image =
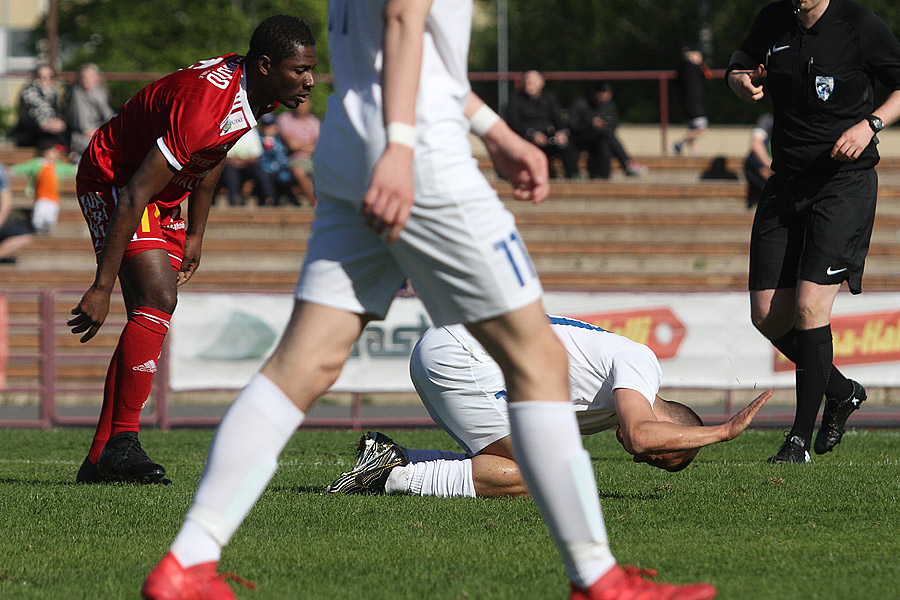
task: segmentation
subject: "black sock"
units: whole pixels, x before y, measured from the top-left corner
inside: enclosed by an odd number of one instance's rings
[[[797,352],[796,369],[796,387],[797,403],[795,420],[790,435],[801,435],[809,446],[816,419],[826,388],[832,368],[833,350],[832,336],[830,325],[808,330],[800,330],[796,331],[795,347]]]
[[[825,392],[826,398],[833,398],[842,400],[850,397],[854,392],[853,384],[832,364],[831,374]],[[797,360],[797,355],[796,336],[798,332],[797,328],[792,328],[788,333],[781,337],[771,341],[771,342],[783,355],[796,364]]]

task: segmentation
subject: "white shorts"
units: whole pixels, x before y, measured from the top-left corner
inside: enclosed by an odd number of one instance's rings
[[[399,239],[390,245],[366,226],[359,209],[359,203],[323,195],[319,197],[307,252],[296,291],[296,298],[378,318],[385,316],[395,294],[407,276],[436,325],[476,322],[501,315],[532,303],[542,296],[541,286],[511,214],[503,205],[486,181],[480,196],[458,199],[432,196],[418,197],[412,213]],[[474,168],[474,177],[483,177]]]
[[[504,378],[498,366],[482,348],[473,346],[466,347],[445,328],[433,328],[428,330],[418,342],[410,360],[410,376],[419,395],[433,420],[446,431],[470,455],[475,455],[492,443],[510,435],[510,431]]]
[[[45,198],[40,198],[35,200],[32,213],[32,227],[39,233],[49,233],[55,226],[58,220],[60,209],[59,202]]]

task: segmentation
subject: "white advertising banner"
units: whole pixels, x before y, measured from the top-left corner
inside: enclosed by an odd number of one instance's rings
[[[663,371],[662,387],[700,387],[730,389],[793,386],[793,365],[783,357],[750,324],[748,294],[736,293],[547,293],[544,301],[547,312],[581,319],[648,345],[658,355]],[[255,372],[275,346],[293,307],[293,295],[182,293],[172,322],[170,354],[170,385],[173,390],[241,388]],[[846,375],[874,387],[900,386],[900,293],[868,293],[855,297],[841,292],[835,303],[832,322],[836,363]],[[408,359],[415,342],[431,322],[424,308],[416,298],[397,298],[385,320],[368,325],[333,389],[337,391],[380,392],[413,390],[408,374]]]

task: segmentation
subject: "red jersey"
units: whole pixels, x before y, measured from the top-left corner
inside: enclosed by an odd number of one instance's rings
[[[258,123],[247,100],[244,55],[228,54],[223,56],[202,61],[166,76],[146,86],[124,104],[118,114],[100,128],[94,136],[78,167],[78,180],[120,187],[125,187],[154,145],[162,152],[175,173],[169,184],[150,201],[164,207],[176,207],[195,189],[206,174],[222,160],[239,138]],[[278,104],[274,103],[263,108],[262,113],[271,112]]]

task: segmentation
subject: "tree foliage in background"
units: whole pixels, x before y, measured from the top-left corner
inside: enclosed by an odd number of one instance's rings
[[[231,52],[246,53],[253,29],[266,17],[280,13],[296,15],[306,21],[316,37],[319,60],[318,72],[329,72],[326,32],[327,4],[317,0],[196,0],[186,3],[179,0],[155,0],[151,2],[112,0],[60,0],[58,20],[63,70],[76,70],[81,63],[94,62],[105,72],[133,72],[166,73],[185,67],[199,60]],[[115,107],[125,101],[147,82],[111,82],[109,86]],[[323,101],[314,103],[323,110],[328,90],[317,90],[313,96]]]
[[[509,23],[509,70],[575,71],[674,70],[682,45],[701,40],[701,29],[708,31],[709,65],[716,70],[726,67],[731,54],[746,36],[755,13],[767,3],[763,0],[612,0],[508,0]],[[294,14],[306,20],[316,36],[320,62],[318,73],[329,73],[327,34],[327,3],[321,0],[196,0],[187,4],[177,0],[155,0],[151,2],[112,0],[59,0],[59,27],[63,51],[63,69],[73,70],[83,62],[95,62],[106,72],[169,72],[198,60],[228,52],[245,53],[252,30],[264,17],[278,13]],[[475,0],[476,14],[470,58],[471,71],[497,71],[497,0]],[[614,83],[616,97],[624,122],[659,122],[659,90],[657,82],[621,82]],[[759,113],[771,108],[766,101],[755,107],[738,102],[719,79],[707,84],[707,109],[713,123],[751,122]],[[900,32],[900,4],[895,0],[858,0],[879,12],[896,33]],[[581,92],[582,84],[554,82],[550,84],[565,104]],[[116,102],[122,103],[143,84],[134,82],[110,84]],[[496,107],[497,84],[477,83],[473,88]],[[321,114],[330,85],[319,85],[314,92],[314,110]],[[670,113],[673,123],[681,118],[674,88],[670,87]],[[37,35],[44,38],[44,25]]]

